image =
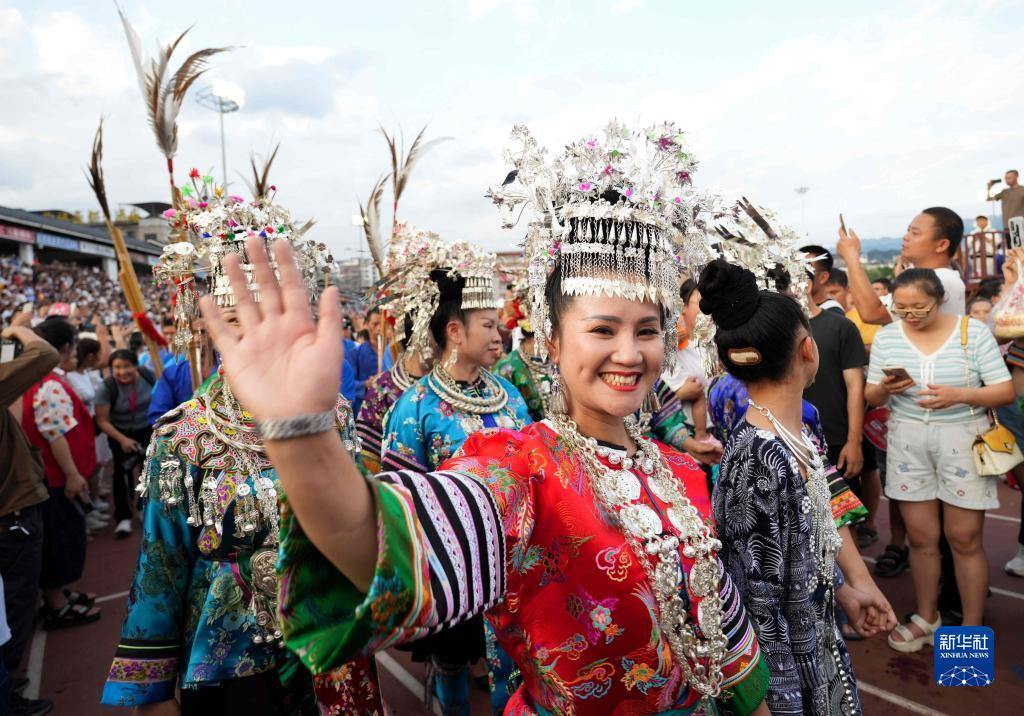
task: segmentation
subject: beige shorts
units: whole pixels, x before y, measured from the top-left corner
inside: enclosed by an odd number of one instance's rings
[[[968,424],[944,424],[912,422],[890,418],[888,432],[887,471],[885,493],[889,499],[914,502],[938,499],[944,503],[965,509],[986,510],[999,508],[996,476],[979,476],[975,468],[972,447],[977,432]]]

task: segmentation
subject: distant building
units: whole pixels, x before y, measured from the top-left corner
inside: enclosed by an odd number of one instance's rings
[[[361,295],[366,293],[379,277],[375,264],[370,258],[354,258],[337,261],[337,276],[339,289],[343,294]]]
[[[169,208],[170,204],[163,202],[142,202],[118,207],[112,222],[120,229],[124,239],[144,242],[160,249],[169,242],[170,230],[168,222],[162,217],[162,213]],[[70,212],[58,209],[31,212],[38,215],[71,223],[80,224],[105,230],[105,223],[99,211],[95,210],[88,211],[84,218],[81,211]]]
[[[25,263],[32,263],[36,258],[43,262],[56,260],[101,266],[109,278],[116,280],[118,267],[113,242],[105,227],[93,226],[82,220],[81,214],[54,210],[32,212],[0,206],[0,253],[17,253]],[[148,272],[156,264],[161,252],[159,245],[137,239],[123,231],[130,258],[139,271]],[[136,228],[141,227],[141,218],[133,222],[126,213],[124,222]]]

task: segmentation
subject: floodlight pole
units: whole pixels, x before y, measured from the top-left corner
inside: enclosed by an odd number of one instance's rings
[[[212,85],[200,91],[197,95],[197,100],[199,104],[218,113],[219,114],[223,180],[223,186],[227,189],[228,181],[226,165],[226,143],[224,119],[225,114],[240,110],[240,104],[235,100],[216,94]]]

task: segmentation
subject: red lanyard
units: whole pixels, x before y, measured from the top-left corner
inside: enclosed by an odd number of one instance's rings
[[[130,412],[133,417],[137,406],[137,390],[138,380],[133,385],[133,389],[129,401]]]

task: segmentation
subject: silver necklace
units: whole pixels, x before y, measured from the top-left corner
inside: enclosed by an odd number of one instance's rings
[[[523,353],[521,349],[517,349],[531,376],[537,387],[538,394],[542,404],[542,408],[545,414],[547,413],[548,401],[552,390],[551,385],[554,378],[554,365],[535,356],[530,356]]]
[[[432,390],[447,403],[461,412],[477,415],[484,415],[497,413],[505,407],[508,401],[508,394],[492,373],[486,370],[480,369],[480,379],[484,382],[485,391],[488,395],[481,397],[467,395],[455,380],[439,362],[431,371],[428,378],[428,383]]]
[[[410,375],[405,366],[405,355],[403,354],[396,362],[391,372],[393,381],[400,392],[404,392],[415,382],[419,379]]]
[[[556,415],[551,421],[573,455],[581,460],[595,496],[623,533],[644,570],[653,589],[658,605],[658,624],[686,682],[706,700],[720,695],[722,681],[721,662],[727,650],[727,641],[722,629],[722,603],[719,590],[721,571],[717,557],[721,544],[685,495],[685,490],[669,469],[654,443],[642,435],[634,422],[627,418],[626,429],[639,447],[637,457],[623,457],[581,434],[575,422],[565,415]],[[674,530],[666,530],[656,511],[640,500],[642,493],[640,479],[631,471],[635,467],[646,475],[646,483],[655,496],[669,505],[665,513]],[[687,587],[701,601],[698,607],[698,625],[703,638],[698,637],[681,596],[681,591]],[[680,550],[685,557],[695,560],[684,586]],[[600,461],[602,457],[613,463],[611,468]]]
[[[771,410],[748,398],[748,404],[769,421],[795,461],[804,467],[807,477],[806,482],[807,495],[802,502],[801,510],[812,515],[811,546],[816,565],[816,578],[819,583],[831,584],[834,577],[836,555],[842,544],[831,513],[831,497],[826,478],[824,463],[813,443],[804,431],[797,437],[777,419]]]

